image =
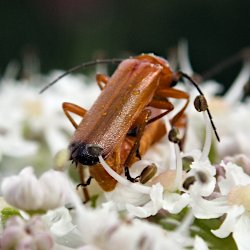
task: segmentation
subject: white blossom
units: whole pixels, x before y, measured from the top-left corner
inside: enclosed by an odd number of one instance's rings
[[[45,226],[41,221],[40,217],[33,217],[27,222],[23,220],[19,217],[11,217],[7,222],[4,230],[0,238],[0,246],[2,250],[10,250],[14,249],[18,250],[29,249],[52,250],[54,243],[52,237]]]
[[[35,82],[29,82],[29,80],[22,80],[18,81],[13,78],[9,79],[3,78],[0,87],[0,120],[5,122],[0,123],[0,158],[5,155],[12,157],[21,157],[33,155],[38,151],[39,142],[35,138],[40,136],[44,138],[51,153],[53,155],[62,149],[66,148],[68,143],[68,133],[72,133],[74,129],[63,112],[61,107],[64,101],[75,103],[88,109],[99,93],[98,88],[96,84],[86,84],[86,77],[82,76],[68,76],[61,80],[59,84],[50,89],[45,93],[39,94],[42,85],[51,81],[57,77],[61,72],[52,72],[50,76],[37,78]],[[24,130],[28,130],[29,139],[24,137]],[[77,122],[81,119],[76,117]]]
[[[242,168],[234,164],[230,163],[225,164],[224,163],[220,164],[225,168],[225,178],[221,177],[218,183],[222,194],[227,201],[228,208],[224,211],[227,214],[225,219],[220,228],[216,230],[212,230],[213,233],[219,237],[225,238],[232,232],[235,240],[239,249],[247,249],[246,246],[249,246],[250,242],[248,237],[243,237],[249,231],[250,219],[250,203],[249,199],[250,181],[250,177],[243,172]]]
[[[15,176],[7,177],[3,180],[1,187],[2,193],[5,200],[11,205],[20,209],[27,211],[45,210],[52,209],[56,208],[65,204],[67,197],[67,191],[65,188],[65,179],[62,173],[51,170],[46,172],[38,179],[36,177],[33,172],[33,167],[26,167],[21,171],[19,175]]]
[[[48,211],[45,215],[42,216],[42,219],[45,223],[49,229],[54,238],[56,243],[61,246],[66,246],[74,248],[82,246],[84,243],[82,239],[81,240],[81,235],[79,230],[75,224],[74,225],[73,219],[69,211],[69,210],[64,207],[60,207],[60,208],[53,210]]]
[[[97,249],[110,250],[118,248],[122,250],[136,250],[141,248],[158,250],[163,249],[182,249],[193,244],[191,238],[182,232],[176,232],[174,236],[173,232],[164,230],[160,227],[138,219],[120,219],[116,210],[113,210],[113,206],[107,206],[94,210],[82,207],[78,201],[76,201],[75,206],[76,208],[77,224],[82,236],[82,239],[87,246],[96,247]],[[189,229],[185,228],[185,233]]]
[[[205,229],[196,225],[196,219],[214,219],[221,222],[220,227],[211,231],[218,239],[232,235],[239,250],[250,249],[250,241],[248,236],[250,229],[250,177],[249,122],[250,98],[241,103],[243,95],[242,88],[249,79],[250,72],[249,63],[247,61],[232,86],[224,96],[216,96],[221,90],[221,86],[213,80],[207,81],[200,84],[209,105],[221,142],[217,144],[208,114],[203,111],[203,118],[190,104],[186,111],[188,122],[183,153],[177,145],[169,142],[167,135],[151,147],[141,160],[134,163],[130,168],[131,177],[137,177],[146,166],[154,163],[158,169],[156,175],[145,184],[129,182],[123,174],[119,175],[109,167],[100,156],[100,161],[104,168],[118,183],[112,192],[96,191],[93,183],[89,188],[90,200],[84,205],[75,192],[75,185],[62,173],[50,170],[37,178],[31,167],[24,168],[18,175],[5,178],[1,185],[3,197],[8,204],[1,202],[1,209],[9,205],[25,211],[19,214],[25,218],[17,217],[8,218],[6,224],[2,221],[0,236],[0,249],[20,249],[37,246],[41,249],[49,249],[58,250],[92,250],[183,249],[207,250],[213,245],[210,237],[202,239],[198,234]],[[71,102],[88,109],[100,93],[96,84],[84,84],[90,80],[83,76],[67,76],[42,95],[38,94],[40,88],[26,80],[16,81],[7,77],[3,78],[0,93],[0,120],[6,121],[0,124],[0,161],[8,170],[13,166],[5,165],[5,157],[17,158],[36,154],[40,149],[41,141],[45,142],[47,149],[51,155],[55,155],[58,151],[67,147],[69,135],[73,133],[74,129],[61,110],[61,102]],[[187,44],[181,43],[178,50],[179,66],[183,72],[196,76],[188,58]],[[175,108],[164,120],[168,132],[172,128],[169,120],[184,106],[182,100],[172,100]],[[186,84],[179,87],[185,91],[188,89],[191,104],[198,91]],[[36,84],[41,84],[41,80],[47,83],[54,79],[62,72],[55,72],[45,78],[36,78]],[[171,231],[160,224],[153,223],[147,218],[158,219],[172,225]],[[208,160],[211,147],[216,154],[217,164]],[[190,157],[189,165],[183,168],[183,159]],[[68,201],[72,205],[70,210],[64,206]],[[44,213],[40,218],[32,215],[37,213]],[[94,194],[98,193],[97,202],[94,202]],[[75,117],[77,124],[82,117]],[[1,170],[1,177],[7,173]],[[225,160],[218,164],[221,159]],[[27,130],[28,134],[23,133]]]
[[[2,157],[2,156],[6,155],[12,157],[18,157],[30,155],[34,154],[37,151],[38,147],[37,143],[33,141],[25,139],[23,136],[21,123],[23,122],[24,116],[24,110],[22,109],[22,105],[20,105],[20,97],[25,98],[31,90],[26,86],[14,85],[13,83],[5,84],[2,83],[0,86],[0,138],[0,162]]]

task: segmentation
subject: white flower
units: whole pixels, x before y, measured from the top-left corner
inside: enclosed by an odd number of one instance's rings
[[[223,159],[224,162],[227,163],[225,162],[230,162],[234,163],[239,166],[241,166],[246,174],[250,175],[250,158],[247,156],[243,154],[239,154],[232,156],[228,156]]]
[[[150,194],[150,201],[145,204],[146,205],[140,206],[135,206],[131,204],[127,204],[126,207],[131,216],[136,216],[142,218],[146,218],[152,215],[155,215],[160,209],[164,209],[174,214],[179,213],[183,208],[187,206],[189,202],[189,198],[187,194],[182,194],[182,195],[175,193],[167,192],[163,192],[163,186],[158,183],[158,184],[152,186]]]
[[[132,183],[123,177],[119,175],[106,164],[102,157],[99,157],[101,163],[107,172],[114,178],[122,185],[127,187],[134,191],[134,194],[129,197],[131,197],[128,204],[128,200],[123,201],[124,206],[120,205],[121,207],[125,206],[128,211],[129,211],[131,216],[136,216],[144,218],[149,216],[154,215],[162,208],[167,209],[172,211],[170,212],[176,213],[180,212],[187,204],[188,200],[186,195],[180,195],[173,193],[173,195],[170,193],[163,193],[163,186],[159,183],[151,187],[149,186],[144,186],[138,183]],[[136,207],[131,203],[131,199],[133,203],[135,197],[140,194],[145,196],[148,195],[149,202],[146,197],[145,197],[139,201],[147,201],[147,202]],[[119,190],[122,198],[124,196],[123,192],[126,193],[126,189],[124,190]]]
[[[191,169],[186,175],[186,177],[183,183],[182,191],[185,192],[188,197],[189,202],[188,204],[192,209],[193,213],[196,218],[207,219],[220,217],[226,211],[228,206],[223,198],[217,198],[212,201],[211,202],[210,197],[214,192],[216,185],[216,180],[215,178],[216,170],[214,166],[212,166],[208,160],[202,161],[195,160],[191,165]],[[199,155],[195,151],[193,155],[195,159]]]
[[[201,83],[201,87],[208,101],[209,107],[219,134],[222,139],[221,142],[216,145],[217,152],[222,160],[226,156],[242,153],[250,156],[250,149],[248,146],[250,136],[249,127],[250,126],[248,117],[250,116],[250,102],[249,97],[246,101],[241,102],[244,93],[243,90],[244,85],[249,81],[250,75],[250,63],[247,59],[241,70],[229,89],[223,97],[215,96],[217,94],[222,90],[222,83],[220,86],[217,82],[208,81]],[[186,137],[185,150],[188,151],[200,147],[203,130],[202,129],[202,121],[196,111],[192,107],[188,107],[187,112],[189,124]],[[189,60],[187,44],[183,42],[181,42],[178,51],[181,70],[191,75],[193,74],[192,66],[190,64]],[[189,91],[191,100],[197,95],[196,90]]]
[[[3,181],[1,187],[4,199],[11,205],[20,209],[27,211],[47,210],[56,208],[65,204],[67,196],[67,192],[65,186],[65,179],[62,173],[51,170],[46,172],[38,179],[34,175],[32,167],[27,167],[22,170],[18,176],[6,177]]]
[[[91,202],[83,205],[73,188],[69,189],[69,180],[60,173],[49,171],[43,174],[40,178],[36,178],[31,168],[25,168],[19,175],[6,178],[2,184],[2,193],[9,204],[28,212],[29,222],[25,222],[18,218],[14,226],[7,226],[0,237],[5,246],[15,248],[19,243],[23,246],[32,246],[37,235],[34,230],[38,227],[33,222],[31,214],[43,212],[42,221],[45,228],[41,234],[44,241],[41,247],[52,248],[49,239],[53,237],[55,250],[93,250],[182,249],[208,250],[208,244],[200,237],[191,238],[190,232],[193,228],[195,218],[204,219],[219,218],[219,220],[225,219],[217,230],[212,230],[213,234],[222,239],[232,233],[239,250],[249,249],[250,213],[250,177],[246,173],[249,167],[249,121],[250,99],[243,103],[239,101],[243,97],[242,87],[249,78],[249,62],[243,68],[233,86],[224,97],[214,97],[220,90],[220,86],[211,80],[201,84],[216,126],[222,142],[212,147],[219,152],[219,158],[231,154],[233,158],[225,157],[227,163],[221,163],[219,167],[222,172],[218,172],[207,158],[212,144],[213,132],[207,113],[203,112],[205,127],[201,116],[190,104],[187,108],[188,124],[183,153],[176,144],[170,143],[167,136],[153,146],[143,157],[143,161],[138,161],[130,167],[130,172],[133,177],[140,175],[145,166],[155,162],[157,169],[157,175],[144,185],[128,181],[124,175],[118,175],[100,158],[101,163],[108,173],[119,182],[113,191],[99,195],[96,209],[91,208]],[[68,137],[75,130],[63,113],[61,107],[61,102],[71,102],[88,109],[100,92],[97,85],[85,85],[86,78],[82,76],[73,76],[69,75],[40,96],[39,89],[33,85],[27,85],[28,81],[11,81],[4,79],[0,93],[0,119],[5,121],[0,127],[0,156],[18,157],[36,153],[38,141],[30,139],[35,136],[45,142],[52,155],[67,147]],[[181,70],[192,76],[193,71],[188,58],[186,44],[182,43],[178,54]],[[174,226],[175,230],[169,231],[142,219],[155,215]],[[176,109],[164,118],[168,132],[171,128],[169,120],[184,106],[181,100],[172,100]],[[194,160],[188,167],[188,171],[183,171],[182,157],[189,157]],[[190,103],[198,93],[194,87],[190,92]],[[56,72],[43,82],[49,82],[57,77],[60,72]],[[66,200],[73,203],[71,211],[64,207]],[[229,161],[243,161],[243,169]],[[32,233],[26,233],[27,225],[34,225]],[[23,134],[23,128],[28,129],[29,141]],[[185,92],[188,84],[180,86]],[[76,117],[76,123],[80,121],[81,117]],[[241,153],[240,157],[233,156],[236,153]],[[201,140],[205,134],[205,143]],[[168,212],[162,214],[163,209]],[[163,214],[169,215],[163,218]],[[184,213],[184,218],[180,219]]]
[[[216,172],[216,170],[214,166],[212,166],[208,160],[204,161],[196,161],[192,162],[190,171],[186,174],[186,178],[194,177],[195,179],[194,183],[190,186],[190,193],[194,192],[199,193],[200,196],[209,196],[214,191],[216,182],[215,176]]]
[[[35,153],[38,147],[37,143],[24,138],[22,133],[23,126],[22,128],[21,124],[23,120],[24,114],[22,107],[20,104],[20,97],[25,96],[31,90],[24,86],[18,85],[14,87],[14,85],[10,83],[11,84],[4,84],[0,85],[0,121],[1,119],[0,128],[0,160],[3,155],[5,155],[13,157],[17,157],[31,155]]]
[[[68,76],[64,78],[57,84],[41,95],[39,92],[41,84],[48,82],[57,77],[61,72],[54,72],[49,77],[41,79],[36,79],[36,82],[22,81],[8,80],[2,79],[0,91],[0,120],[5,122],[0,124],[0,157],[4,155],[20,157],[34,154],[38,148],[37,141],[24,139],[23,131],[24,127],[29,130],[29,134],[35,136],[42,136],[48,144],[50,150],[53,155],[58,151],[67,147],[68,143],[68,133],[72,133],[74,129],[63,112],[62,107],[63,102],[70,102],[75,103],[87,109],[96,98],[99,93],[97,84],[86,84],[86,78],[83,76]],[[78,122],[80,118],[76,117]]]
[[[7,222],[4,230],[0,238],[0,243],[1,249],[5,250],[18,249],[16,250],[27,249],[33,249],[48,250],[52,249],[54,244],[52,236],[49,233],[39,217],[32,217],[32,219],[26,222],[19,217],[11,217]]]
[[[152,225],[146,221],[136,219],[130,220],[125,219],[121,220],[118,216],[117,211],[111,210],[109,206],[106,206],[101,209],[92,210],[79,206],[79,202],[75,205],[76,209],[76,220],[84,242],[88,246],[92,249],[91,247],[96,247],[97,249],[108,250],[119,249],[124,250],[151,249],[157,250],[166,249],[184,249],[188,246],[192,245],[192,240],[187,236],[179,232],[173,235],[173,233],[167,231],[156,225]],[[85,249],[84,247],[79,249]]]
[[[73,224],[72,217],[69,211],[69,210],[64,207],[62,207],[57,209],[49,211],[44,215],[42,217],[43,220],[46,224],[54,238],[56,243],[59,245],[64,246],[72,247],[74,248],[82,246],[84,242],[81,238],[80,232],[75,224]]]
[[[218,237],[223,238],[227,237],[231,233],[233,233],[233,236],[238,247],[238,249],[242,250],[249,249],[248,247],[250,244],[249,237],[246,237],[250,229],[250,202],[249,198],[250,186],[250,177],[244,173],[242,168],[230,162],[225,165],[222,161],[221,165],[225,171],[225,177],[219,175],[218,186],[220,190],[220,194],[218,198],[211,199],[206,199],[196,192],[190,191],[190,199],[191,197],[190,205],[194,214],[196,218],[208,219],[213,218],[217,218],[223,215],[223,214],[227,214],[225,218],[219,229],[211,231]]]
[[[216,230],[211,230],[215,235],[223,238],[228,236],[232,232],[237,245],[239,249],[250,249],[249,246],[250,244],[249,237],[246,237],[250,229],[250,202],[249,198],[250,184],[250,177],[243,172],[242,168],[234,164],[230,163],[225,164],[224,163],[220,164],[225,168],[225,178],[222,177],[218,184],[222,193],[227,201],[228,208],[225,212],[227,215],[225,219],[220,228]]]

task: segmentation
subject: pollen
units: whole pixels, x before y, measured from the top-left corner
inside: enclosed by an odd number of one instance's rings
[[[250,189],[250,185],[245,185],[247,186],[237,186],[232,189],[228,195],[228,202],[232,205],[242,205],[244,206],[246,210],[250,211],[250,195],[249,197]]]

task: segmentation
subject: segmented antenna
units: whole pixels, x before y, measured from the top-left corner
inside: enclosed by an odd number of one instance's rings
[[[42,93],[53,85],[58,81],[67,75],[71,73],[80,69],[99,64],[104,64],[108,63],[117,64],[123,61],[125,59],[121,59],[116,58],[112,59],[98,59],[96,60],[83,63],[80,64],[69,69],[64,73],[50,83],[45,86],[45,87],[41,89],[39,93],[41,94]]]
[[[197,90],[200,94],[201,95],[205,98],[204,94],[203,93],[196,82],[188,75],[182,72],[178,72],[179,76],[184,78],[188,79],[191,84],[192,82],[192,84]],[[220,139],[216,129],[215,125],[213,121],[212,116],[208,107],[207,108],[206,110],[208,115],[213,129],[216,137],[219,142],[220,142]]]

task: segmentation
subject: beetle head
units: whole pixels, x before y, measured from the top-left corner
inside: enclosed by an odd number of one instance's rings
[[[103,150],[103,148],[98,145],[94,144],[78,143],[71,143],[69,147],[70,155],[70,160],[72,160],[74,162],[78,163],[78,162],[84,165],[89,165],[91,166],[96,164],[99,163],[99,158],[98,158],[101,154]]]

